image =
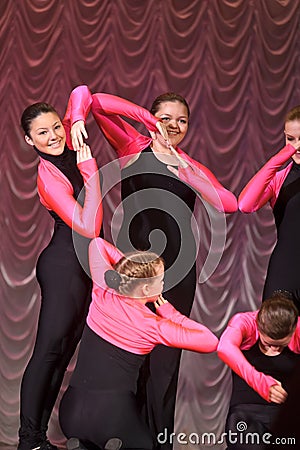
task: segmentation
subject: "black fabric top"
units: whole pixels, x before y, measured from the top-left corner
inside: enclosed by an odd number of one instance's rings
[[[286,346],[279,355],[273,356],[267,356],[259,349],[259,341],[257,341],[255,345],[248,350],[242,352],[251,365],[255,367],[258,371],[271,376],[282,383],[283,388],[288,391],[288,383],[297,362],[300,363],[300,355],[293,352]],[[265,400],[255,391],[241,378],[233,372],[233,382],[232,395],[230,405],[232,406],[240,404],[264,404],[266,405],[271,404]]]
[[[281,231],[281,224],[284,228],[286,223],[289,218],[296,219],[298,223],[295,223],[295,219],[288,223],[289,228],[294,225],[295,229],[299,230],[300,216],[294,209],[296,207],[300,205],[300,166],[293,161],[292,167],[285,180],[281,188],[273,210],[275,219],[276,226],[279,234]]]
[[[124,218],[117,242],[118,248],[125,252],[137,250],[151,250],[163,257],[166,269],[172,266],[173,273],[171,278],[179,280],[182,273],[188,273],[195,260],[195,242],[191,227],[191,222],[196,196],[195,191],[169,171],[166,165],[157,158],[149,146],[142,151],[138,159],[132,164],[122,170],[122,181],[121,190],[124,212]],[[168,282],[168,275],[165,280],[165,287]]]

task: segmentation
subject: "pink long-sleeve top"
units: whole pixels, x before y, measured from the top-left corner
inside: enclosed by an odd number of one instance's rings
[[[79,86],[72,91],[69,101],[67,117],[71,125],[76,121],[81,120],[85,121],[88,114],[91,109],[97,123],[106,138],[118,155],[120,166],[123,169],[133,156],[139,153],[151,144],[152,139],[141,134],[132,126],[120,117],[121,115],[139,122],[143,124],[150,131],[157,131],[156,125],[159,120],[147,110],[124,99],[113,95],[101,93],[91,95],[87,86]],[[231,213],[237,210],[237,199],[233,194],[222,186],[210,170],[190,157],[178,147],[176,147],[177,152],[189,165],[185,168],[179,167],[178,175],[181,180],[195,189],[207,201],[214,206],[217,210]]]
[[[51,162],[41,158],[38,168],[38,173],[37,184],[39,197],[41,202],[47,209],[55,212],[67,225],[78,233],[89,238],[93,238],[99,235],[102,222],[102,205],[101,198],[100,183],[97,165],[94,158],[78,163],[77,165],[83,178],[85,189],[85,198],[83,207],[78,203],[74,197],[74,190],[72,184],[64,174]]]
[[[238,375],[246,381],[251,388],[252,388],[267,401],[269,401],[269,391],[271,386],[277,384],[277,381],[272,377],[256,370],[247,360],[241,350],[247,350],[255,344],[259,338],[259,336],[256,319],[258,311],[252,312],[239,313],[233,316],[221,337],[218,346],[218,356]],[[296,329],[288,346],[290,350],[296,353],[300,353],[300,317]]]
[[[247,213],[255,212],[262,207],[269,201],[273,209],[283,183],[290,171],[292,166],[292,161],[288,166],[283,169],[279,170],[283,164],[287,162],[296,151],[292,145],[288,144],[267,162],[247,184],[239,195],[238,202],[240,211]]]
[[[215,351],[218,343],[217,337],[204,326],[179,313],[170,303],[165,303],[157,309],[157,314],[153,313],[149,308],[134,298],[126,297],[107,287],[104,280],[104,274],[107,270],[112,269],[114,264],[124,255],[111,244],[101,238],[96,238],[91,243],[89,249],[89,259],[93,285],[92,300],[87,319],[88,326],[99,336],[118,347],[136,354],[147,354],[158,344],[206,353]]]

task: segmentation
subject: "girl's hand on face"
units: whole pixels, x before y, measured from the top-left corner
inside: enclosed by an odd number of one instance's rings
[[[167,303],[167,300],[164,299],[162,295],[159,295],[159,296],[155,302],[154,303],[155,307],[157,308],[166,303]]]
[[[92,159],[92,156],[90,148],[87,144],[83,144],[79,151],[76,152],[77,160],[77,164],[81,162],[83,162],[87,160]]]
[[[156,124],[156,128],[157,128],[160,134],[166,142],[167,145],[170,146],[171,146],[169,139],[168,133],[166,127],[166,125],[162,122],[158,121]],[[151,136],[152,138],[152,133]],[[155,137],[156,139],[156,136]]]
[[[73,147],[75,151],[79,151],[82,146],[83,146],[84,142],[83,138],[87,139],[88,137],[87,130],[86,132],[85,124],[83,120],[79,120],[72,125],[71,130],[71,138]]]
[[[282,387],[280,382],[277,381],[278,384],[272,385],[269,390],[269,400],[272,402],[279,404],[283,403],[286,399],[288,394],[287,393]]]

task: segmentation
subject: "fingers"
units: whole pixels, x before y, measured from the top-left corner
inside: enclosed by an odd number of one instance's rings
[[[287,393],[282,387],[280,384],[276,384],[276,385],[271,386],[269,392],[269,397],[270,401],[275,403],[279,404],[283,403],[286,399],[288,394]]]
[[[162,295],[159,295],[157,299],[154,303],[155,307],[157,308],[164,304],[165,303],[167,303],[167,300],[164,299]]]
[[[76,154],[77,158],[77,163],[79,163],[88,160],[92,158],[92,154],[90,148],[85,142]]]
[[[72,125],[71,132],[71,138],[73,147],[75,151],[79,151],[82,146],[83,146],[84,142],[84,138],[86,139],[89,137],[85,128],[85,124],[83,120],[81,120],[76,122]]]
[[[167,130],[165,124],[159,121],[156,124],[156,128],[157,128],[159,132],[167,143],[169,145],[171,145],[169,139]]]
[[[156,140],[157,139],[156,132],[150,131],[149,130],[150,135],[152,139],[152,140]]]

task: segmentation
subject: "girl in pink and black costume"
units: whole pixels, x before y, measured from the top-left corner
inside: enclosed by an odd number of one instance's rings
[[[300,245],[299,231],[300,227],[300,216],[299,212],[300,204],[300,105],[287,112],[285,120],[285,136],[286,146],[270,159],[249,182],[240,194],[238,202],[240,211],[247,213],[255,212],[269,202],[273,210],[277,231],[277,242],[270,259],[264,288],[263,299],[268,298],[274,291],[279,290],[291,292],[298,310],[300,311],[300,261],[299,257]],[[288,163],[285,168],[281,167]]]
[[[287,399],[293,372],[300,360],[300,320],[297,309],[291,300],[286,298],[280,293],[271,298],[264,301],[259,311],[239,313],[232,318],[220,339],[218,347],[218,355],[233,371],[233,384],[229,410],[226,423],[228,449],[241,450],[250,448],[256,450],[264,448],[263,436],[267,437],[271,430],[271,426],[279,411],[279,407]],[[240,440],[239,423],[246,423],[245,433],[255,434],[259,438],[250,445],[244,438]],[[233,433],[231,440],[229,432]]]
[[[178,147],[188,130],[189,108],[184,98],[174,93],[163,94],[154,101],[151,112],[124,99],[108,94],[91,94],[86,86],[81,86],[72,91],[69,108],[73,111],[72,134],[74,148],[79,148],[86,134],[84,123],[90,108],[102,132],[116,152],[119,159],[122,180],[121,189],[124,217],[117,239],[117,245],[124,253],[134,249],[145,250],[152,250],[164,258],[166,270],[164,295],[182,314],[189,315],[191,310],[195,292],[196,280],[196,246],[191,226],[191,222],[197,193],[204,199],[220,211],[233,212],[237,210],[237,201],[234,195],[223,187],[208,169],[190,157]],[[158,345],[151,353],[141,379],[140,387],[147,386],[147,416],[154,436],[165,430],[170,434],[173,430],[176,393],[181,350]],[[126,121],[122,119],[121,115],[144,124],[152,137],[145,137]],[[145,393],[141,392],[141,404],[145,403]],[[166,444],[163,448],[171,448],[171,444]],[[150,376],[146,374],[148,369]]]
[[[36,340],[32,356],[24,373],[21,388],[21,411],[18,450],[38,449],[47,450],[57,449],[47,440],[46,433],[49,419],[63,380],[64,373],[81,337],[91,297],[91,280],[79,261],[77,253],[81,252],[80,259],[88,265],[88,246],[90,239],[99,235],[102,222],[102,209],[99,177],[96,163],[88,146],[84,145],[78,153],[66,147],[66,133],[58,114],[52,106],[46,103],[37,103],[26,108],[22,115],[21,122],[26,142],[33,147],[40,157],[37,182],[40,200],[54,219],[54,231],[50,242],[40,255],[37,264],[37,277],[41,290],[41,305]],[[75,250],[73,239],[78,243]]]
[[[214,352],[219,339],[204,326],[183,316],[168,302],[161,295],[163,289],[164,267],[162,259],[152,252],[134,252],[125,256],[115,247],[101,238],[97,238],[90,243],[90,265],[93,282],[92,300],[87,319],[87,325],[84,331],[80,346],[77,364],[70,381],[70,385],[64,395],[60,407],[60,423],[66,437],[76,436],[88,448],[103,448],[105,442],[112,437],[120,439],[123,443],[122,449],[152,450],[155,445],[150,431],[142,419],[137,407],[136,394],[139,370],[146,356],[159,344],[200,352]],[[152,312],[146,305],[147,301],[155,304],[156,312]]]

